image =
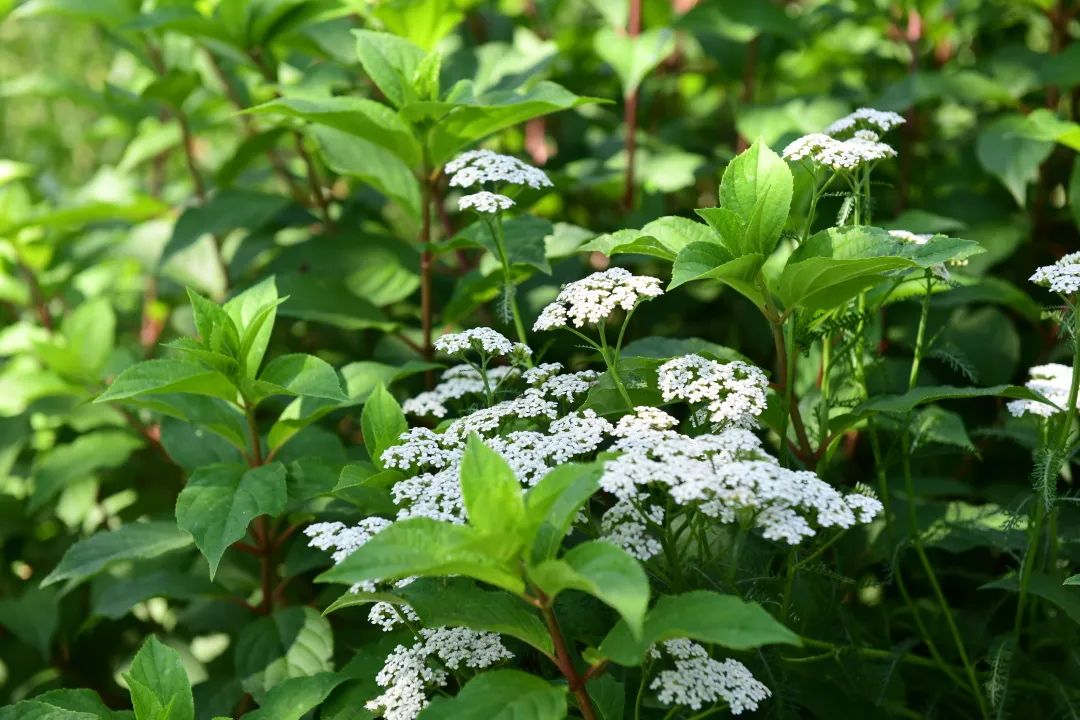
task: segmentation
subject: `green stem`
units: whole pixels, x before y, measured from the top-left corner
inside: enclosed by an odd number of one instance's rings
[[[613,381],[619,393],[627,405],[628,410],[633,411],[634,405],[630,397],[617,368],[618,357],[617,350],[613,350],[607,343],[605,326],[601,323],[599,326],[600,350]],[[622,332],[620,332],[619,340],[621,343]]]
[[[496,214],[494,222],[489,225],[495,242],[504,277],[505,286],[504,290],[509,300],[509,305],[518,339],[522,344],[527,345],[527,337],[516,297],[516,289],[508,256],[505,247],[504,231],[501,214]]]

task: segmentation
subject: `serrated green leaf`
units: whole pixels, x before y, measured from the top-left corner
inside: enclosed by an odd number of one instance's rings
[[[332,671],[333,635],[329,622],[316,611],[308,607],[291,607],[255,621],[243,628],[237,639],[234,653],[237,671],[244,689],[261,702],[277,686],[290,678],[313,676]]]
[[[151,635],[136,655],[128,672],[124,676],[130,687],[137,720],[194,720],[194,704],[190,682],[178,652],[160,643],[155,636]]]
[[[251,520],[262,515],[275,516],[283,512],[287,501],[286,474],[284,465],[276,462],[253,468],[238,464],[218,464],[201,467],[189,477],[187,485],[177,498],[176,515],[178,526],[191,534],[200,550],[209,562],[211,579],[215,575],[222,556],[229,546],[244,537]]]
[[[567,716],[566,688],[556,686],[537,676],[516,670],[495,670],[482,673],[471,679],[456,696],[450,699],[441,698],[433,702],[419,714],[419,720],[448,720],[462,718],[484,718],[490,720],[561,720]]]
[[[390,393],[380,384],[370,393],[361,415],[361,425],[365,446],[374,465],[381,470],[384,466],[380,457],[384,450],[397,443],[399,437],[408,430],[408,424],[400,406]]]
[[[525,496],[524,535],[530,543],[530,562],[537,563],[553,558],[557,553],[577,514],[599,488],[599,479],[602,473],[601,467],[595,463],[587,465],[572,463],[553,468]]]
[[[366,30],[354,30],[358,57],[365,71],[383,94],[393,105],[399,108],[418,99],[412,83],[417,68],[425,56],[424,51],[407,40],[389,33]]]
[[[506,555],[512,557],[521,543],[515,538],[525,513],[521,485],[516,475],[503,457],[486,446],[474,432],[468,439],[460,470],[460,478],[463,502],[470,525],[483,533],[503,536]]]
[[[339,403],[347,402],[348,398],[343,391],[340,378],[334,368],[319,358],[309,354],[296,353],[277,357],[270,361],[260,374],[258,379],[260,384],[268,384],[277,392],[292,395],[326,400]]]
[[[171,393],[187,393],[221,398],[230,402],[235,402],[238,390],[227,377],[221,373],[189,362],[167,359],[155,359],[139,363],[122,372],[94,402],[114,401],[154,394]]]
[[[145,522],[125,525],[114,531],[98,533],[75,543],[65,553],[59,564],[41,583],[42,587],[66,580],[79,582],[99,572],[112,563],[127,560],[148,559],[191,546],[192,538],[171,522]]]

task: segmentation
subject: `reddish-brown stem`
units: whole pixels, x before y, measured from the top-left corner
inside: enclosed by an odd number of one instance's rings
[[[637,121],[637,112],[639,92],[639,87],[626,88],[624,112],[626,163],[625,183],[623,201],[624,207],[628,210],[632,209],[634,201]],[[629,0],[629,11],[626,32],[631,39],[640,36],[642,7],[641,0]]]
[[[596,720],[597,716],[585,687],[585,680],[578,672],[574,665],[563,634],[550,603],[546,597],[542,596],[540,609],[553,642],[555,653],[554,661],[559,670],[567,680],[569,688],[577,700],[580,712],[585,720]]]
[[[760,41],[760,35],[755,35],[748,43],[746,51],[746,58],[742,82],[741,105],[745,106],[753,102]],[[741,153],[749,147],[749,140],[740,133],[737,135],[736,150]]]

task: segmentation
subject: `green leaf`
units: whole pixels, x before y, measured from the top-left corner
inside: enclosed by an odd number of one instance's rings
[[[299,118],[362,138],[372,144],[384,148],[396,156],[408,167],[415,167],[420,163],[421,151],[413,131],[397,112],[385,105],[365,98],[333,96],[329,97],[293,97],[279,98],[252,108],[249,112],[286,115]]]
[[[618,366],[619,375],[633,406],[658,406],[664,403],[658,387],[657,372],[662,360],[652,358],[628,357],[620,360]],[[602,374],[587,395],[583,409],[591,409],[601,415],[623,414],[628,410],[626,401],[618,390],[610,371]]]
[[[285,299],[279,298],[274,277],[271,276],[242,292],[225,303],[223,309],[239,331],[239,357],[244,377],[255,378],[267,349],[275,321],[277,306]]]
[[[530,215],[520,215],[504,221],[504,234],[508,259],[511,265],[529,265],[547,274],[552,271],[546,255],[546,240],[553,232],[554,228],[550,221]],[[465,248],[483,248],[491,254],[490,261],[493,269],[497,265],[498,251],[488,222],[478,221],[465,228],[448,241],[437,245],[437,250],[443,252]]]
[[[440,40],[450,33],[464,17],[458,5],[452,0],[407,0],[403,2],[380,3],[371,7],[371,14],[378,19],[386,30],[413,43],[428,52],[433,51]]]
[[[365,71],[387,99],[398,108],[418,99],[412,81],[418,66],[425,56],[424,51],[407,40],[388,33],[365,30],[352,30],[357,40],[356,47],[358,57]]]
[[[787,163],[759,139],[748,149],[734,158],[725,170],[720,187],[719,195],[722,208],[738,215],[746,226],[741,244],[731,247],[736,257],[753,253],[768,256],[776,246],[787,219],[793,194],[793,177]]]
[[[319,576],[318,581],[352,585],[367,580],[392,580],[408,577],[461,575],[474,578],[516,593],[524,592],[524,584],[515,568],[502,561],[497,553],[500,541],[480,533],[473,527],[438,522],[429,518],[419,517],[396,522],[381,531],[337,565]]]
[[[289,200],[286,196],[239,189],[223,189],[213,194],[205,203],[188,207],[176,222],[173,233],[160,256],[159,265],[163,265],[171,258],[195,244],[199,239],[211,235],[223,236],[238,229],[253,231],[266,226],[288,206]]]
[[[709,279],[713,279],[731,287],[759,307],[764,307],[764,300],[761,289],[755,284],[755,280],[764,261],[764,256],[757,254],[744,255],[735,259],[726,248],[716,242],[698,242],[687,246],[680,251],[673,264],[671,281],[668,288],[670,290],[689,282]]]
[[[1061,610],[1075,623],[1080,624],[1080,591],[1073,589],[1068,580],[1063,584],[1051,576],[1034,571],[1031,575],[1028,591],[1032,594],[1042,598],[1055,605]],[[1016,574],[1011,574],[982,585],[979,589],[1001,589],[1017,592],[1019,585]]]
[[[986,126],[980,131],[976,141],[976,155],[981,165],[1004,184],[1020,207],[1026,207],[1027,186],[1036,179],[1039,167],[1053,151],[1054,141],[1032,137],[1025,117],[1017,115],[1002,117]]]
[[[558,560],[547,560],[529,569],[529,579],[550,597],[554,598],[565,589],[575,589],[597,598],[617,611],[636,637],[640,635],[649,599],[649,583],[644,570],[639,562],[622,549],[607,541],[589,541],[576,546]]]
[[[101,720],[101,716],[97,714],[88,712],[82,712],[61,707],[35,699],[23,701],[11,706],[0,708],[0,720]]]
[[[537,676],[516,670],[493,670],[479,674],[466,683],[458,695],[450,699],[438,698],[420,713],[419,720],[456,720],[462,718],[484,718],[488,720],[561,720],[567,716],[566,688],[553,685]]]
[[[36,696],[30,700],[0,709],[0,720],[133,720],[134,714],[130,711],[111,711],[94,691],[82,689],[56,689]]]
[[[419,216],[421,201],[420,187],[412,167],[384,146],[354,135],[328,127],[314,127],[310,132],[318,143],[321,157],[328,167],[336,173],[358,178],[367,183],[387,197],[396,201],[412,216]]]
[[[1068,199],[1071,212],[1074,223],[1080,228],[1080,155],[1078,155],[1074,161],[1072,170],[1070,176],[1068,191]]]
[[[91,601],[90,616],[118,619],[124,616],[137,604],[156,597],[190,599],[215,594],[216,587],[201,572],[197,575],[184,571],[168,568],[160,568],[147,571],[136,570],[129,576],[99,575],[91,582]]]
[[[786,265],[777,284],[776,292],[785,310],[789,311],[799,307],[808,310],[829,310],[839,307],[863,291],[883,281],[887,273],[898,269],[914,267],[915,263],[908,259],[897,257],[874,257],[848,260],[822,257],[812,257],[803,261]]]
[[[326,609],[326,615],[341,608],[380,602],[410,605],[427,627],[449,626],[454,627],[467,627],[475,630],[493,632],[514,637],[549,655],[554,653],[551,637],[546,626],[534,609],[519,598],[502,591],[483,590],[473,581],[462,578],[421,578],[391,593],[346,593]]]
[[[296,353],[277,357],[270,361],[259,376],[259,387],[269,385],[274,394],[280,393],[327,400],[332,402],[343,403],[349,399],[343,391],[340,378],[334,368],[320,358],[306,354]]]
[[[347,394],[353,402],[364,403],[379,386],[389,387],[392,383],[427,371],[442,368],[440,364],[411,361],[394,365],[372,361],[358,361],[339,368],[344,381]]]
[[[191,545],[191,537],[171,522],[129,523],[114,531],[98,533],[75,543],[65,553],[59,564],[41,583],[42,587],[66,580],[79,582],[97,573],[114,562],[153,558]]]
[[[237,672],[244,690],[259,700],[269,697],[270,692],[289,678],[312,676],[332,671],[333,635],[329,622],[316,611],[308,607],[291,607],[255,621],[244,627],[237,639],[234,652]]]
[[[408,424],[399,404],[380,383],[370,394],[361,414],[361,425],[365,446],[374,465],[381,470],[384,466],[381,459],[382,453],[389,447],[397,443],[399,437],[408,430]]]
[[[33,512],[50,501],[67,487],[94,474],[100,470],[116,468],[125,464],[133,453],[144,445],[143,441],[127,432],[119,430],[102,430],[81,435],[69,444],[61,445],[36,456],[33,468],[34,484],[28,507]]]
[[[80,305],[64,317],[59,333],[48,340],[37,344],[38,354],[49,367],[64,376],[80,380],[98,382],[114,348],[115,338],[116,315],[110,302],[104,298],[95,298]]]
[[[625,622],[621,622],[604,638],[599,648],[600,654],[623,666],[636,666],[642,662],[649,647],[664,640],[686,638],[717,645],[734,650],[747,650],[771,644],[801,645],[799,637],[776,620],[758,604],[746,602],[734,596],[719,594],[707,591],[693,591],[681,595],[661,597],[645,618],[643,630],[637,638]]]
[[[18,598],[11,597],[0,599],[0,626],[6,627],[9,632],[27,644],[35,648],[44,660],[50,657],[49,649],[59,621],[59,599],[55,590],[30,587]]]
[[[470,102],[457,107],[432,129],[430,137],[431,163],[441,165],[463,149],[502,129],[525,122],[530,119],[594,102],[592,98],[580,97],[559,85],[542,80],[524,91],[497,91],[481,95]]]
[[[187,393],[221,398],[230,402],[235,402],[238,390],[227,377],[221,373],[189,362],[169,359],[155,359],[139,363],[123,371],[94,402],[103,402],[121,400],[154,394],[171,393]]]
[[[710,243],[716,241],[708,226],[687,218],[676,216],[666,216],[650,222],[638,231],[632,230],[622,230],[614,233],[599,236],[580,248],[581,251],[597,251],[609,256],[617,254],[642,254],[654,256],[672,262],[683,248],[698,242]]]
[[[468,439],[460,470],[460,478],[463,501],[470,525],[483,533],[502,536],[505,542],[504,546],[508,557],[516,553],[519,542],[515,538],[525,513],[521,485],[515,473],[501,455],[487,447],[477,434],[472,433]]]
[[[827,229],[817,233],[801,244],[788,259],[788,264],[795,264],[811,258],[830,258],[841,260],[888,257],[907,258],[914,266],[926,268],[952,261],[963,260],[986,251],[979,243],[969,240],[941,235],[934,235],[925,243],[921,245],[892,236],[885,229],[869,226],[842,226]]]
[[[602,467],[595,463],[586,465],[572,463],[559,466],[549,472],[525,495],[526,504],[523,534],[530,546],[530,561],[535,564],[555,557],[577,514],[599,488],[599,479],[602,474]]]
[[[922,410],[915,415],[911,422],[912,444],[913,449],[924,445],[933,443],[950,445],[974,453],[976,449],[969,436],[961,416],[955,413],[933,406]]]
[[[307,713],[320,705],[336,687],[346,680],[345,676],[330,672],[324,672],[309,676],[289,678],[269,689],[260,705],[259,709],[243,716],[244,720],[301,720]]]
[[[632,36],[619,29],[604,27],[595,33],[593,46],[597,55],[612,67],[619,78],[623,90],[624,96],[628,97],[636,91],[645,77],[675,50],[675,33],[669,28],[650,29]]]
[[[151,635],[136,655],[128,672],[124,676],[130,690],[137,720],[194,720],[194,704],[190,682],[178,652],[160,643],[155,636]]]
[[[250,469],[241,464],[217,464],[201,467],[189,477],[187,485],[177,498],[176,515],[178,526],[191,534],[200,550],[209,562],[211,579],[215,575],[222,556],[228,547],[245,536],[249,524],[256,517],[263,515],[277,516],[284,511],[287,498],[285,467],[280,463],[275,462]]]

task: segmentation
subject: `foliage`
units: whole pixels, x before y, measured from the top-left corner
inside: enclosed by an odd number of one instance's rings
[[[1070,2],[554,0],[518,3],[466,0],[0,0],[0,616],[0,720],[251,720],[507,718],[897,717],[1071,717],[1080,703],[1073,651],[1080,621],[1078,507],[1073,486],[1080,439],[1080,106],[1078,15]]]

